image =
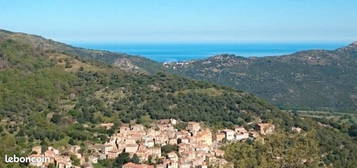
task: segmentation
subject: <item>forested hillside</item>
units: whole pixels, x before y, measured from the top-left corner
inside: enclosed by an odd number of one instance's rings
[[[179,63],[166,64],[164,69],[160,63],[138,56],[133,56],[122,53],[115,53],[107,51],[92,50],[74,47],[38,36],[0,30],[0,39],[10,39],[29,44],[34,48],[43,50],[47,52],[60,53],[70,55],[83,60],[94,60],[109,64],[129,72],[141,72],[149,74],[154,74],[158,72],[165,71],[177,74],[197,80],[203,80],[245,91],[256,95],[283,109],[316,110],[322,110],[348,112],[355,112],[357,109],[357,90],[355,81],[357,81],[357,44],[355,43],[340,49],[330,51],[324,50],[314,50],[298,52],[290,55],[270,57],[252,58],[246,58],[233,55],[220,55],[201,60],[190,61],[183,64]]]
[[[49,43],[38,42],[33,38],[2,31],[0,38],[0,157],[4,158],[5,154],[9,155],[28,156],[32,146],[39,145],[59,148],[68,145],[80,145],[83,149],[82,154],[89,152],[85,150],[88,143],[105,142],[115,129],[107,130],[97,126],[101,123],[112,122],[117,126],[123,123],[136,122],[140,123],[148,119],[162,119],[173,118],[184,121],[201,121],[213,128],[219,128],[230,127],[234,124],[246,126],[250,122],[258,120],[274,123],[278,134],[267,139],[266,145],[254,143],[237,143],[226,147],[226,158],[237,166],[254,167],[288,166],[309,167],[357,167],[357,149],[356,140],[347,133],[353,126],[334,127],[292,114],[284,112],[251,94],[204,82],[196,81],[177,76],[164,73],[149,74],[141,71],[127,71],[99,62],[94,61],[85,56],[80,56],[56,49],[57,42]],[[272,149],[284,155],[285,161],[276,161],[275,155],[270,154]],[[293,126],[302,128],[305,133],[297,136],[290,130]],[[311,158],[309,162],[303,164],[293,158],[297,156]],[[9,166],[1,158],[0,167]],[[13,164],[12,167],[27,167],[27,165]],[[250,156],[249,160],[241,159]],[[311,149],[307,153],[305,149]]]
[[[231,55],[220,55],[201,60],[187,62],[183,64],[173,63],[165,65],[168,71],[194,79],[202,80],[224,85],[249,92],[267,100],[271,103],[285,109],[326,110],[348,112],[357,112],[357,42],[346,47],[331,51],[323,50],[314,50],[298,52],[290,55],[269,57],[247,58]]]
[[[46,39],[40,36],[21,33],[10,32],[5,30],[0,30],[0,39],[11,39],[25,43],[30,44],[35,49],[44,50],[48,52],[56,52],[68,54],[85,60],[95,60],[109,64],[110,64],[123,70],[130,71],[138,71],[148,73],[153,73],[157,72],[161,70],[161,64],[143,57],[138,56],[134,56],[123,53],[116,53],[105,51],[93,50],[75,47],[48,39]]]

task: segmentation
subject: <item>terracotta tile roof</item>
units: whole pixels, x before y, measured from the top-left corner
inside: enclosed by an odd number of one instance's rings
[[[137,164],[130,162],[125,164],[124,163],[123,168],[154,168],[154,166],[145,164]]]

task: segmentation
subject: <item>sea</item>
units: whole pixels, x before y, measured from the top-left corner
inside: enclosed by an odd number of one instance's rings
[[[162,44],[156,43],[150,43],[146,44],[140,43],[136,44],[130,43],[131,44],[117,43],[71,43],[74,46],[91,49],[112,51],[145,57],[160,62],[177,62],[201,59],[220,54],[234,54],[239,56],[248,57],[276,56],[290,54],[299,51],[315,49],[319,49],[332,50],[346,46],[349,43],[233,43],[226,44],[220,43],[195,43],[191,44],[187,43],[166,43]]]

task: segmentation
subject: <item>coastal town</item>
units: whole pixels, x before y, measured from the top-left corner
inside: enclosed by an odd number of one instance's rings
[[[159,120],[155,122],[154,126],[148,128],[140,124],[121,124],[117,132],[110,137],[109,141],[103,144],[90,144],[89,149],[93,152],[88,156],[83,156],[80,151],[81,147],[77,145],[70,146],[64,152],[49,146],[44,152],[40,146],[36,146],[32,148],[32,154],[28,157],[33,157],[37,158],[42,157],[49,158],[49,162],[40,162],[30,163],[31,166],[38,167],[47,167],[51,164],[60,168],[81,168],[79,167],[91,168],[101,160],[111,159],[115,159],[122,153],[128,153],[131,157],[136,156],[139,162],[135,163],[131,162],[126,163],[121,167],[128,168],[189,168],[196,167],[207,168],[208,166],[219,167],[233,167],[233,164],[228,162],[224,159],[224,151],[221,149],[225,144],[236,141],[256,140],[273,133],[275,129],[274,125],[270,123],[257,123],[255,129],[248,130],[241,126],[234,126],[234,128],[217,130],[214,131],[201,123],[195,122],[187,122],[184,129],[177,129],[178,120],[173,119]],[[100,126],[110,129],[115,124],[111,123],[104,123]],[[162,149],[169,146],[176,150],[166,151]],[[76,166],[74,163],[74,156],[77,161]]]

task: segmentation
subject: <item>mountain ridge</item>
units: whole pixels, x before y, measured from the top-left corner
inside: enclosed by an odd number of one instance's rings
[[[204,59],[191,61],[180,63],[172,63],[164,65],[169,72],[179,74],[194,79],[203,80],[232,87],[252,93],[257,95],[280,107],[290,109],[324,110],[347,111],[357,111],[357,105],[356,101],[357,93],[356,83],[351,82],[357,80],[357,70],[357,42],[354,42],[344,47],[333,50],[312,50],[300,51],[292,54],[280,56],[254,57],[247,58],[234,55],[226,54],[218,55]],[[322,99],[320,101],[315,99]]]
[[[176,74],[197,80],[203,80],[245,91],[255,94],[273,104],[285,109],[316,110],[327,110],[349,112],[354,112],[357,108],[357,90],[353,81],[357,79],[356,69],[357,41],[346,46],[333,50],[310,50],[300,51],[292,54],[279,56],[255,57],[244,57],[228,54],[221,54],[204,59],[175,63],[166,63],[162,64],[143,57],[107,51],[86,49],[75,47],[41,37],[41,36],[18,33],[2,30],[0,33],[0,39],[12,39],[22,41],[35,47],[44,48],[49,52],[53,52],[60,51],[77,57],[86,60],[96,60],[119,68],[126,71],[154,74],[157,72],[163,71]],[[6,67],[6,61],[0,62],[0,68]]]
[[[31,45],[37,48],[41,48],[50,52],[59,51],[72,55],[77,56],[83,59],[88,60],[95,60],[106,63],[127,71],[133,71],[147,73],[155,73],[161,70],[161,66],[160,63],[151,60],[143,57],[130,55],[129,54],[112,52],[103,50],[99,50],[87,49],[79,47],[76,47],[59,42],[44,38],[44,37],[37,35],[28,34],[20,32],[13,32],[5,30],[0,29],[0,40],[11,39],[22,41]]]
[[[108,104],[108,106],[114,106],[113,111],[123,110],[120,106],[126,103],[130,103],[132,113],[149,114],[160,110],[161,109],[150,109],[151,106],[145,106],[141,103],[152,103],[153,106],[161,97],[150,97],[155,96],[167,97],[163,103],[156,104],[162,106],[167,106],[165,104],[172,101],[178,101],[175,97],[183,97],[191,99],[195,96],[195,100],[202,100],[201,105],[219,98],[231,97],[231,101],[237,104],[223,109],[222,106],[216,106],[216,110],[203,108],[189,114],[180,108],[166,107],[161,110],[173,112],[169,114],[155,114],[155,117],[161,118],[174,117],[191,118],[188,116],[199,118],[199,112],[208,111],[214,113],[220,110],[230,110],[224,115],[231,115],[239,111],[245,111],[241,113],[248,113],[252,111],[269,115],[280,112],[277,108],[250,94],[226,87],[212,84],[202,81],[198,81],[192,80],[172,74],[161,72],[154,74],[150,74],[134,71],[128,71],[106,64],[95,61],[97,60],[90,61],[82,59],[76,55],[69,54],[64,51],[48,51],[48,48],[56,48],[57,42],[42,42],[43,38],[38,36],[38,39],[15,33],[13,34],[22,38],[10,38],[4,37],[4,31],[0,33],[0,55],[1,61],[6,62],[0,72],[0,85],[2,89],[0,103],[0,115],[14,119],[10,114],[18,111],[20,116],[19,107],[9,105],[24,101],[22,106],[27,106],[32,103],[27,103],[35,100],[28,99],[13,99],[13,97],[25,95],[31,97],[38,98],[39,105],[45,104],[46,107],[49,100],[57,103],[63,99],[71,98],[69,104],[78,103],[78,107],[71,106],[71,108],[77,108],[84,106],[78,102],[78,96],[83,96],[81,101],[87,101],[84,99],[96,99],[104,102],[109,100],[103,95],[117,93],[111,96],[112,101],[120,101],[120,103],[114,104]],[[190,104],[189,102],[181,101],[175,103],[183,105]],[[85,92],[97,95],[93,97],[86,97]],[[232,118],[226,117],[227,121],[230,120],[238,122],[237,118]],[[29,43],[24,37],[34,41]],[[26,110],[33,110],[30,105]],[[139,104],[131,104],[132,100]],[[59,98],[53,98],[53,96],[62,96]],[[228,100],[217,102],[215,103],[222,103]],[[131,60],[123,60],[124,63]],[[135,119],[132,115],[129,119]],[[54,110],[56,112],[61,113],[63,112]],[[218,114],[214,117],[221,117]],[[58,79],[58,85],[55,83]],[[138,110],[133,108],[137,106]],[[22,115],[26,114],[24,110]],[[123,99],[131,98],[124,101]],[[145,99],[140,103],[141,99]],[[247,99],[246,103],[243,99]]]
[[[234,161],[241,161],[240,152],[245,156],[255,151],[259,152],[258,156],[253,155],[254,162],[250,163],[254,168],[260,165],[267,167],[333,167],[356,167],[357,160],[355,135],[350,136],[346,131],[355,130],[351,125],[342,125],[330,123],[322,120],[318,122],[313,119],[286,112],[249,93],[202,81],[192,80],[172,74],[162,72],[151,74],[117,68],[107,64],[70,54],[64,50],[55,50],[51,51],[41,45],[31,44],[40,42],[33,41],[30,43],[21,36],[17,38],[6,38],[0,37],[0,61],[4,63],[0,73],[0,156],[31,156],[31,148],[39,145],[45,149],[51,146],[58,148],[77,145],[81,147],[81,155],[86,157],[93,152],[87,148],[93,144],[102,144],[110,140],[110,135],[114,134],[120,124],[125,123],[135,124],[140,123],[149,123],[154,119],[165,119],[174,118],[184,121],[198,121],[206,123],[213,128],[221,128],[234,127],[234,123],[254,130],[254,125],[248,125],[253,122],[268,122],[274,124],[275,128],[274,135],[261,141],[236,142],[226,147],[227,153],[224,157]],[[7,163],[0,159],[0,167],[27,167],[27,164],[17,163]],[[105,168],[115,160],[98,161]],[[100,126],[103,123],[112,123],[112,129],[106,129]],[[296,156],[303,158],[315,158],[308,162],[302,163]],[[278,150],[279,157],[283,157],[284,161],[279,160],[270,149]],[[301,129],[301,134],[291,130],[297,127]],[[305,147],[312,148],[311,153],[306,153]],[[268,164],[270,160],[274,161],[273,165]],[[74,164],[76,159],[70,157]],[[235,166],[241,165],[235,162]]]

